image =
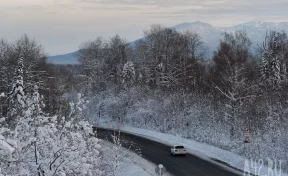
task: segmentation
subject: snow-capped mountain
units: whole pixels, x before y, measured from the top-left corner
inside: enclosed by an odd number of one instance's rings
[[[188,31],[186,30],[192,31],[199,34],[201,37],[204,43],[209,49],[210,50],[209,52],[216,49],[219,43],[219,40],[223,31],[223,30],[206,23],[201,22],[197,21],[198,22],[186,23],[178,24],[178,25],[171,27],[179,31]]]
[[[234,27],[215,27],[209,24],[197,21],[197,22],[188,23],[184,23],[171,27],[179,31],[183,31],[188,30],[198,33],[202,38],[206,46],[210,49],[210,53],[217,49],[219,42],[219,41],[222,37],[222,32],[227,32],[232,33],[238,30],[242,30],[246,31],[252,42],[253,43],[252,50],[256,48],[258,44],[261,44],[264,40],[267,32],[272,31],[270,30],[280,31],[284,31],[288,32],[288,22],[278,22],[280,23],[268,22],[254,21],[241,24],[233,26]]]
[[[268,33],[271,31],[277,31],[279,32],[283,31],[288,32],[288,22],[281,22],[277,23],[269,22],[253,21],[255,22],[249,22],[237,25],[233,27],[227,28],[222,28],[222,30],[224,30],[228,32],[234,32],[237,30],[245,30],[252,41],[253,47],[257,47],[257,45],[262,44],[265,39],[267,33]]]
[[[194,22],[188,23],[189,22],[179,24],[175,26],[171,27],[179,31],[189,30],[199,34],[204,42],[204,43],[209,49],[208,54],[211,56],[213,52],[218,48],[219,42],[222,37],[221,33],[225,32],[234,32],[237,30],[245,30],[253,43],[252,50],[256,48],[259,44],[261,45],[265,38],[267,32],[272,30],[279,31],[284,31],[288,32],[288,22],[279,22],[277,23],[273,22],[269,22],[253,21],[236,25],[232,27],[215,27],[209,24],[197,21],[198,22]],[[71,53],[63,55],[53,56],[48,59],[48,62],[58,64],[77,64],[78,62],[75,53]],[[129,44],[133,47],[133,41]]]

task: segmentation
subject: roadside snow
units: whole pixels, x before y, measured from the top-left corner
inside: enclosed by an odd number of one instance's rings
[[[125,152],[125,157],[122,158],[120,162],[118,171],[117,172],[116,176],[159,176],[155,174],[155,171],[156,165],[144,159],[140,156],[131,151],[128,150],[124,148],[121,148],[121,152]],[[104,160],[108,160],[108,164],[112,162],[111,159],[111,151],[113,150],[113,146],[114,144],[104,141],[101,142],[101,143],[103,150]],[[167,173],[166,173],[162,176],[172,176],[171,174]]]
[[[245,158],[236,154],[210,145],[197,142],[192,140],[186,139],[172,135],[148,130],[130,127],[122,127],[121,130],[128,133],[133,134],[140,136],[159,142],[172,146],[172,145],[179,144],[184,145],[187,149],[189,153],[202,159],[206,160],[222,167],[227,170],[240,175],[243,175],[243,173],[237,170],[236,169],[243,170],[245,166]],[[274,169],[262,166],[259,164],[255,165],[248,162],[249,169],[251,174],[265,176],[276,176],[276,172],[275,174]],[[218,162],[215,159],[223,162],[237,169],[232,168]],[[288,174],[284,173],[277,174],[277,176],[288,176]],[[268,171],[273,171],[273,172]]]
[[[142,129],[131,127],[125,126],[120,127],[121,131],[139,136],[153,140],[168,145],[173,146],[171,145],[179,144],[184,145],[187,149],[189,153],[200,158],[220,166],[225,169],[234,173],[241,175],[243,175],[243,170],[248,171],[253,175],[268,176],[288,176],[288,174],[282,172],[280,175],[279,168],[277,174],[274,171],[274,169],[263,166],[257,162],[256,164],[252,163],[247,160],[245,166],[245,157],[236,154],[216,147],[206,144],[197,142],[193,140],[183,138],[169,134],[162,133],[149,130]],[[103,123],[100,125],[105,128],[112,128],[110,127]],[[222,163],[221,162],[226,163],[232,167],[230,167]],[[218,162],[215,160],[222,161]]]

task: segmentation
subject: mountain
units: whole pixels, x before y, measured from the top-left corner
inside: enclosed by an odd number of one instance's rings
[[[227,32],[232,33],[238,30],[245,30],[253,43],[252,47],[252,51],[256,49],[259,44],[261,45],[265,38],[267,32],[272,30],[279,31],[284,31],[288,32],[288,22],[277,22],[279,23],[269,22],[253,21],[237,25],[230,27],[215,27],[209,24],[197,21],[198,22],[194,22],[188,23],[189,22],[179,24],[171,27],[179,31],[184,31],[189,30],[199,34],[201,37],[205,45],[209,48],[208,54],[210,57],[217,48],[223,32]],[[75,64],[79,63],[76,56],[77,52],[72,53],[49,57],[48,62],[56,64]],[[138,40],[134,40],[136,41],[130,43],[130,46],[135,46],[135,42]]]
[[[78,51],[76,51],[71,53],[60,55],[52,56],[48,57],[48,61],[47,62],[49,63],[62,65],[66,65],[70,64],[72,65],[79,64],[79,62],[77,56]]]
[[[197,22],[188,23],[184,23],[171,27],[179,31],[188,31],[186,30],[192,31],[200,35],[205,45],[209,48],[210,52],[213,50],[214,51],[217,47],[219,43],[219,41],[221,37],[221,33],[224,32],[224,31],[220,29],[209,24],[197,21]]]
[[[209,24],[197,21],[197,22],[188,23],[184,23],[171,27],[179,31],[184,31],[188,30],[193,31],[199,34],[201,37],[204,43],[210,50],[210,55],[216,50],[219,44],[219,42],[222,37],[222,33],[225,32],[232,33],[238,30],[242,30],[246,31],[248,35],[252,42],[252,51],[256,49],[259,44],[261,45],[265,39],[266,33],[272,30],[279,31],[284,31],[288,32],[288,22],[281,22],[277,23],[271,22],[251,21],[251,22],[244,23],[230,27],[215,27]]]
[[[245,30],[247,33],[252,42],[252,46],[255,48],[259,46],[256,45],[260,45],[260,47],[265,39],[266,35],[266,34],[273,30],[274,31],[279,31],[277,32],[285,31],[287,34],[288,30],[288,22],[281,22],[277,23],[269,22],[253,21],[255,22],[249,22],[237,25],[233,27],[227,28],[222,28],[228,32],[234,32],[237,30]]]

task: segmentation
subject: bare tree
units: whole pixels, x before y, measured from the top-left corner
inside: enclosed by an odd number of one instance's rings
[[[242,31],[238,31],[234,34],[236,35],[224,33],[224,40],[221,41],[219,50],[215,54],[213,59],[216,64],[214,68],[215,70],[214,74],[218,75],[218,79],[214,80],[215,87],[223,98],[225,116],[229,119],[230,127],[230,136],[232,140],[235,133],[235,120],[239,115],[240,109],[247,99],[250,99],[255,97],[253,90],[255,90],[257,84],[248,80],[247,73],[247,67],[249,63],[250,55],[249,50],[251,43],[246,33]]]
[[[47,75],[45,70],[47,66],[46,62],[47,58],[47,57],[44,53],[42,46],[38,44],[37,43],[34,39],[30,39],[27,35],[23,35],[19,40],[17,40],[15,45],[14,46],[14,51],[15,57],[19,57],[20,56],[24,58],[23,63],[25,68],[23,78],[26,82],[25,81],[24,89],[28,89],[29,91],[33,91],[33,86],[36,84],[41,88],[46,86],[47,84],[45,78],[43,77]]]
[[[197,78],[193,75],[188,75],[195,71],[197,63],[196,59],[201,59],[203,55],[204,51],[202,46],[202,42],[199,36],[192,32],[187,31],[183,33],[178,32],[174,29],[166,28],[159,25],[152,25],[150,30],[144,31],[145,37],[141,40],[136,43],[136,59],[139,64],[140,69],[149,85],[156,86],[160,88],[171,89],[175,89],[176,87],[191,86],[188,82],[192,81],[190,77]]]
[[[104,41],[102,38],[98,37],[95,41],[91,41],[83,44],[80,48],[79,57],[80,62],[83,67],[83,72],[86,77],[87,81],[86,82],[90,90],[100,90],[106,87],[106,88],[112,85],[117,85],[122,82],[122,74],[123,68],[128,59],[132,54],[132,52],[125,40],[117,35],[113,37],[108,41]]]

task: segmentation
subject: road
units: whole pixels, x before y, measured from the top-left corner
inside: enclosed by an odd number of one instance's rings
[[[169,152],[171,147],[151,140],[134,135],[121,132],[121,139],[127,142],[123,142],[123,147],[128,148],[135,151],[139,151],[136,149],[141,149],[141,156],[145,159],[153,163],[158,164],[163,164],[166,168],[168,172],[175,176],[239,176],[216,165],[204,160],[192,155],[188,154],[185,156],[171,156]],[[105,129],[97,128],[97,137],[112,142],[111,134],[113,134],[113,131]]]

